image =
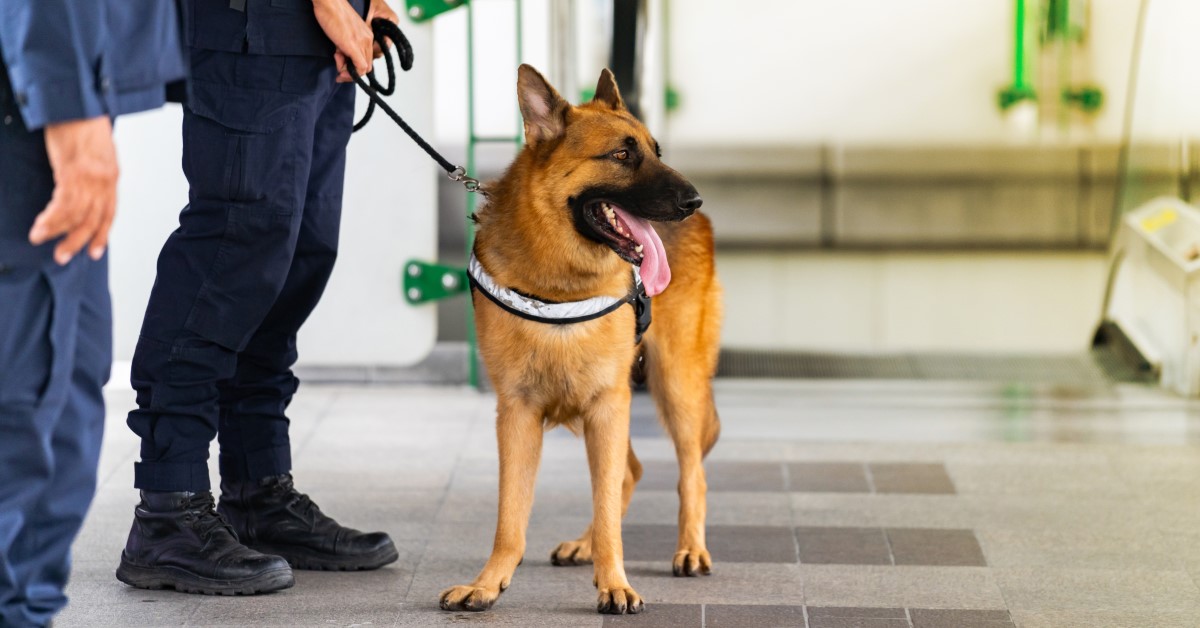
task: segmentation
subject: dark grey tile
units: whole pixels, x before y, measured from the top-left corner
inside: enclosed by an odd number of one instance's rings
[[[784,490],[782,463],[773,462],[717,461],[705,463],[706,479],[708,491],[776,492]],[[678,481],[678,465],[673,461],[643,461],[643,476],[638,485],[639,490],[676,490]]]
[[[708,526],[706,533],[709,551],[716,563],[726,562],[745,563],[796,563],[796,556],[794,540],[791,528],[764,526]],[[625,561],[669,561],[673,555],[677,544],[677,527],[672,525],[625,525],[623,531]]]
[[[911,609],[910,611],[914,628],[1016,628],[1007,610],[963,610],[941,609]]]
[[[952,494],[956,492],[954,485],[942,464],[934,463],[874,463],[867,465],[877,493]]]
[[[707,533],[708,548],[715,562],[778,563],[796,563],[797,559],[794,535],[792,528],[765,526],[708,526]]]
[[[906,619],[906,611],[902,608],[845,607],[815,607],[809,606],[808,611],[809,619],[818,618],[865,618],[888,619]]]
[[[625,561],[653,561],[670,560],[675,551],[677,543],[677,527],[672,525],[622,525],[622,532],[624,556]]]
[[[847,528],[801,527],[796,529],[800,562],[807,564],[889,565],[891,561],[887,541],[882,530],[877,528]]]
[[[835,492],[858,493],[870,492],[870,487],[866,475],[866,466],[861,463],[819,463],[793,463],[788,465],[788,490],[795,492]]]
[[[704,610],[705,624],[706,628],[743,628],[786,627],[805,628],[804,610],[803,606],[761,605],[707,605]]]
[[[808,628],[909,628],[909,623],[905,610],[901,608],[852,608],[830,607],[809,607],[807,611],[808,615]]]
[[[886,533],[896,565],[955,566],[987,566],[986,561],[973,531],[965,530],[889,528]]]
[[[702,611],[702,606],[697,604],[665,604],[653,603],[647,605],[643,612],[635,615],[605,616],[603,626],[636,626],[646,628],[702,628],[703,624]]]

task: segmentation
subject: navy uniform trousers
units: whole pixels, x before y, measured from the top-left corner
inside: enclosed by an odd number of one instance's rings
[[[347,145],[353,124],[354,85],[337,83],[332,56],[274,56],[192,49],[191,88],[183,122],[183,168],[190,185],[189,202],[159,256],[156,276],[131,369],[138,407],[128,415],[128,426],[142,438],[141,461],[135,467],[135,487],[155,491],[209,491],[207,463],[210,441],[219,436],[221,476],[226,480],[246,481],[291,471],[286,409],[299,384],[290,369],[297,357],[296,334],[322,295],[336,258]]]
[[[97,464],[104,423],[102,387],[108,379],[111,360],[111,317],[106,258],[96,261],[81,253],[63,268],[44,260],[18,264],[0,264],[0,626],[43,626],[67,601],[63,593],[70,569],[70,546],[79,530],[95,490]],[[0,215],[27,230],[51,198],[53,179],[41,131],[27,132],[13,100],[5,73],[0,65]]]

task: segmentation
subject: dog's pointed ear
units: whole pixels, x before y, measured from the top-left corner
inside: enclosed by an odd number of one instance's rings
[[[528,64],[522,64],[518,70],[518,84],[517,88],[519,105],[524,122],[526,142],[531,145],[556,138],[563,134],[566,121],[566,111],[570,106],[538,71]]]
[[[625,109],[625,105],[619,91],[614,75],[609,69],[605,68],[602,71],[598,81],[593,102],[599,102],[607,105],[614,110],[621,110]]]

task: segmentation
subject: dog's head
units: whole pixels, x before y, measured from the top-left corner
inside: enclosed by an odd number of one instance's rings
[[[626,109],[612,73],[606,69],[601,73],[593,101],[577,107],[571,105],[531,66],[521,65],[518,78],[518,98],[523,119],[527,146],[537,168],[544,169],[541,187],[552,209],[570,214],[575,230],[589,245],[606,247],[628,262],[637,265],[649,295],[660,293],[671,279],[662,241],[648,221],[681,221],[694,213],[703,202],[694,186],[662,161],[658,144],[644,125]]]

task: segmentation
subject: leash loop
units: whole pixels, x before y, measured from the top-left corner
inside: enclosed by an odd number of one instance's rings
[[[466,175],[465,168],[453,164],[440,154],[399,116],[379,94],[390,95],[396,90],[396,79],[394,65],[388,40],[395,44],[401,67],[405,71],[411,70],[414,58],[412,46],[397,24],[382,18],[375,18],[371,24],[376,41],[383,53],[386,63],[388,78],[386,86],[378,83],[373,69],[366,74],[365,81],[349,63],[347,69],[355,84],[366,92],[369,98],[367,109],[360,121],[354,125],[353,131],[357,132],[367,124],[377,106],[382,110],[423,150],[445,171],[451,180],[461,183],[468,192],[480,192],[482,188],[479,181]]]

